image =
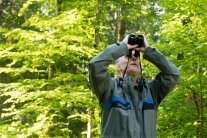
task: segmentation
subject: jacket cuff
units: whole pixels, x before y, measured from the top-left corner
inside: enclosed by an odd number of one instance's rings
[[[154,48],[153,48],[149,46],[148,46],[146,50],[144,52],[143,58],[154,64],[159,70],[165,73],[171,74],[178,75],[180,74],[176,66],[164,57],[164,55],[159,51]]]
[[[120,43],[116,43],[116,44],[118,47],[119,48],[115,51],[119,51],[117,52],[119,53],[117,58],[118,58],[124,55],[128,55],[129,53],[129,51],[126,43],[122,42],[118,42]]]
[[[151,62],[153,62],[153,59],[157,60],[158,59],[164,56],[163,55],[162,53],[158,51],[154,48],[150,46],[148,46],[144,52],[143,57],[145,59]],[[156,54],[155,52],[156,50]]]

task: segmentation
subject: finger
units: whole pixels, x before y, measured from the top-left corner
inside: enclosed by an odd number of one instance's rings
[[[137,46],[138,45],[129,45],[128,49],[135,49]]]
[[[136,45],[131,45],[131,47],[136,48],[138,47],[137,43]]]
[[[145,49],[145,47],[141,47],[139,48],[134,49],[141,52],[143,52]]]
[[[135,48],[135,50],[140,51],[141,49],[142,48],[137,48],[139,47]]]

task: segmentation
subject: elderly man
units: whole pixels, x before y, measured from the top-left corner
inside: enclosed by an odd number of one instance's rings
[[[179,72],[175,65],[166,59],[163,54],[154,48],[150,47],[144,37],[143,41],[143,45],[141,47],[136,44],[131,46],[128,42],[129,36],[126,36],[121,43],[117,43],[107,47],[103,52],[93,58],[89,63],[89,77],[90,81],[93,91],[96,95],[99,100],[100,106],[102,110],[101,115],[101,138],[156,138],[156,121],[157,111],[158,107],[161,102],[173,88],[176,84],[179,78]],[[140,52],[144,53],[143,58],[154,64],[161,72],[151,81],[143,79],[142,77],[138,77],[141,72],[140,60],[139,56],[133,56],[132,49],[134,53],[135,52]],[[113,63],[113,61],[116,61],[116,67],[118,78],[112,78],[107,71],[109,64]]]

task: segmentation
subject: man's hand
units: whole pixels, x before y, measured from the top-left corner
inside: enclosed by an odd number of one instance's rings
[[[126,43],[126,44],[129,50],[130,49],[134,49],[139,46],[137,45],[132,45],[128,44],[128,41],[129,35],[126,35],[126,36],[123,40],[122,42]]]
[[[135,50],[139,51],[144,53],[144,52],[149,45],[145,37],[143,35],[144,39],[144,42],[143,47],[135,48]]]

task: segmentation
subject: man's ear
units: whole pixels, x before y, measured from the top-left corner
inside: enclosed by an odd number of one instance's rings
[[[121,71],[121,67],[120,64],[116,64],[115,67],[116,65],[116,70],[119,71]]]

